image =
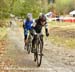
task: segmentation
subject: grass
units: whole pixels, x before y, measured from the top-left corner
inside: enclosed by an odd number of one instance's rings
[[[63,46],[69,48],[75,48],[75,39],[69,38],[68,39],[57,36],[50,36],[50,41],[54,44],[58,46]]]
[[[63,22],[59,22],[53,21],[48,23],[50,28],[57,27],[64,27],[62,28],[70,26],[72,26],[68,28],[70,28],[75,28],[75,25],[74,27],[73,26],[75,23]]]
[[[4,20],[0,19],[0,40],[2,40],[6,38],[7,34],[7,28],[9,25],[9,19],[2,19]]]
[[[17,23],[19,27],[23,27],[23,21],[16,21],[16,23]]]
[[[49,22],[49,26],[50,30],[49,28],[50,33],[50,37],[49,38],[51,42],[58,46],[64,46],[68,48],[75,48],[75,24],[73,23],[68,23],[64,22],[66,23],[62,22],[51,22],[50,24]]]
[[[6,38],[7,34],[7,30],[4,26],[3,28],[0,28],[0,40],[2,40]]]

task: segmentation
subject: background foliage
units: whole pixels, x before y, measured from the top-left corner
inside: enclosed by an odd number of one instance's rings
[[[23,18],[27,16],[25,15],[29,12],[33,13],[33,16],[36,17],[37,17],[40,12],[44,12],[45,13],[49,11],[54,11],[58,14],[67,14],[71,11],[75,9],[75,0],[54,0],[56,1],[52,4],[48,3],[50,1],[48,0],[0,0],[0,19],[9,17],[10,13],[12,13],[16,15],[16,16],[23,17]]]

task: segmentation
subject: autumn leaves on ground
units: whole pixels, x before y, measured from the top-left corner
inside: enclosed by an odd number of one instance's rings
[[[0,67],[1,69],[2,63],[2,58],[5,53],[6,46],[7,44],[6,39],[7,31],[6,33],[6,28],[5,27],[1,28],[0,26]],[[0,71],[1,71],[2,70],[0,70]]]

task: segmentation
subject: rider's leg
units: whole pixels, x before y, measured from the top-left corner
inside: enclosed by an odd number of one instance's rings
[[[32,36],[33,40],[32,38],[32,47],[31,52],[34,53],[34,48],[36,37],[36,32],[33,28],[30,32]]]
[[[34,53],[35,46],[36,36],[35,34],[33,37],[32,44],[32,48],[31,52]]]
[[[34,48],[35,41],[36,39],[36,35],[34,35],[32,42],[32,47]]]
[[[24,39],[25,47],[26,49],[27,42],[28,30],[25,29],[24,32]]]
[[[31,32],[30,32],[33,38],[32,43],[32,48],[33,48],[35,43],[36,37],[36,33],[34,29],[32,29]]]
[[[44,44],[43,39],[43,35],[40,36],[40,38],[42,43],[42,47]]]
[[[26,34],[24,39],[25,45],[27,45],[27,36]]]
[[[42,50],[43,52],[43,46],[44,44],[43,39],[43,35],[40,36],[40,37],[42,44]],[[42,52],[42,56],[44,55]]]

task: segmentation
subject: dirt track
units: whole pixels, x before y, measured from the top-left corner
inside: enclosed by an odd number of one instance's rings
[[[36,65],[36,64],[33,60],[33,54],[29,54],[31,55],[27,54],[27,53],[24,49],[23,33],[19,27],[18,26],[13,28],[8,28],[8,37],[7,42],[8,40],[8,45],[6,47],[6,51],[2,58],[1,59],[1,64],[0,66],[2,67],[0,67],[2,72],[75,72],[75,48],[74,50],[68,49],[66,49],[62,47],[58,47],[54,45],[49,41],[47,40],[49,39],[45,40],[44,46],[44,50],[43,52],[44,54],[43,59],[41,67],[37,68]]]

